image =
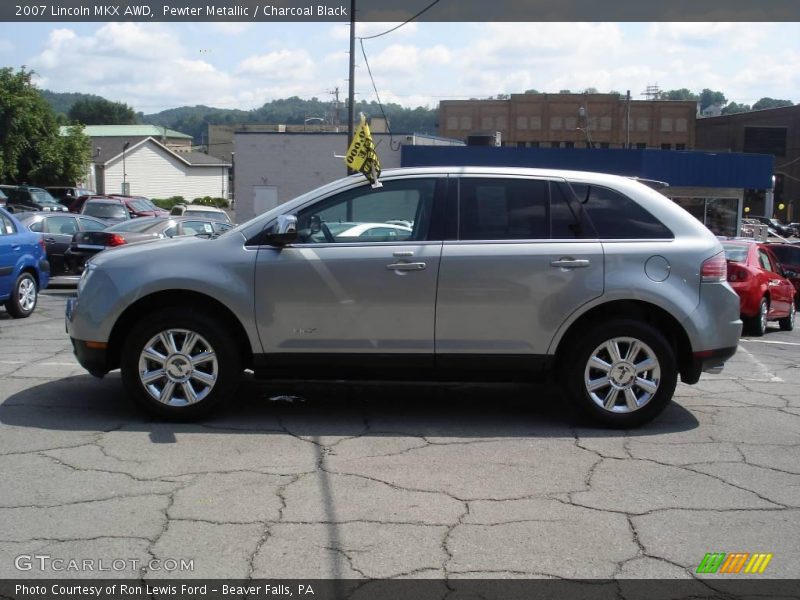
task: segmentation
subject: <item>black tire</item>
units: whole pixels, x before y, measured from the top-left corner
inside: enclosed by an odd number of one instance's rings
[[[790,303],[790,314],[786,317],[779,319],[778,322],[781,330],[786,331],[793,331],[795,325],[796,311],[794,303]]]
[[[27,318],[32,314],[38,302],[38,286],[34,277],[29,272],[24,272],[19,275],[14,284],[10,298],[6,301],[5,306],[8,313],[14,318]]]
[[[206,313],[176,308],[167,308],[148,315],[133,326],[125,342],[121,358],[122,379],[128,395],[149,413],[163,419],[178,421],[190,421],[204,416],[233,395],[241,379],[242,371],[240,351],[235,341],[223,326]],[[148,348],[152,349],[166,360],[160,361],[144,357],[143,352]],[[158,334],[171,337],[173,350],[169,352]],[[142,379],[143,373],[149,373],[154,377],[146,384]],[[161,401],[154,396],[162,392],[169,403]],[[196,365],[192,363],[202,354],[207,359]],[[190,333],[195,335],[195,342],[187,347]],[[158,372],[160,363],[164,365],[159,376]],[[192,393],[198,400],[191,401]]]
[[[677,381],[678,371],[672,346],[658,330],[644,322],[626,319],[615,319],[589,328],[586,332],[573,337],[561,353],[561,367],[559,372],[564,390],[575,412],[599,425],[614,428],[630,428],[649,422],[664,410],[672,398]],[[599,359],[605,366],[600,368],[589,365],[592,357]],[[608,349],[614,346],[621,360],[614,360]],[[589,391],[588,381],[595,383],[599,386]],[[653,368],[640,371],[646,365]]]
[[[759,311],[757,315],[753,317],[748,317],[744,319],[744,323],[750,335],[760,337],[766,333],[767,326],[769,305],[766,297],[763,297],[759,305]]]

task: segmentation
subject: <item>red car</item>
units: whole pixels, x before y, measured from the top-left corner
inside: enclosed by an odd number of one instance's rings
[[[740,312],[746,329],[752,335],[760,336],[764,334],[769,320],[777,320],[782,330],[791,331],[794,327],[795,316],[794,287],[790,281],[783,276],[783,270],[768,245],[749,240],[727,240],[722,242],[728,266],[728,282],[740,297]]]
[[[770,243],[769,248],[777,258],[784,271],[784,275],[791,281],[794,286],[796,291],[795,300],[795,306],[800,309],[800,246],[794,244],[776,243]]]

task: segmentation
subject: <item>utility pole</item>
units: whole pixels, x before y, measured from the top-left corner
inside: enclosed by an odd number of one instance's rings
[[[334,96],[335,100],[333,116],[333,124],[335,129],[338,133],[338,128],[340,120],[339,115],[340,102],[339,98],[340,90],[338,86],[333,90],[328,92],[330,95]]]
[[[351,0],[350,13],[350,30],[349,47],[350,51],[349,60],[349,65],[348,120],[347,148],[349,148],[354,136],[355,112],[355,103],[354,99],[355,93],[354,81],[355,67],[355,36],[356,14],[356,0]],[[348,166],[347,171],[350,175],[353,172]]]

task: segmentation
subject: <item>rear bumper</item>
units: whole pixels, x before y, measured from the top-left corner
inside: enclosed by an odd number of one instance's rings
[[[688,384],[693,384],[699,381],[701,373],[719,374],[723,369],[725,361],[733,356],[737,350],[737,346],[694,352],[692,355],[691,363],[681,370],[681,382]]]

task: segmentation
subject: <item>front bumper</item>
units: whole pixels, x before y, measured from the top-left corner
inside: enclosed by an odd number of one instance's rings
[[[97,377],[102,377],[109,372],[107,347],[89,347],[89,342],[75,338],[70,336],[74,354],[81,365],[91,374]],[[65,329],[69,335],[69,325],[74,309],[76,298],[72,297],[67,299],[65,314]]]

